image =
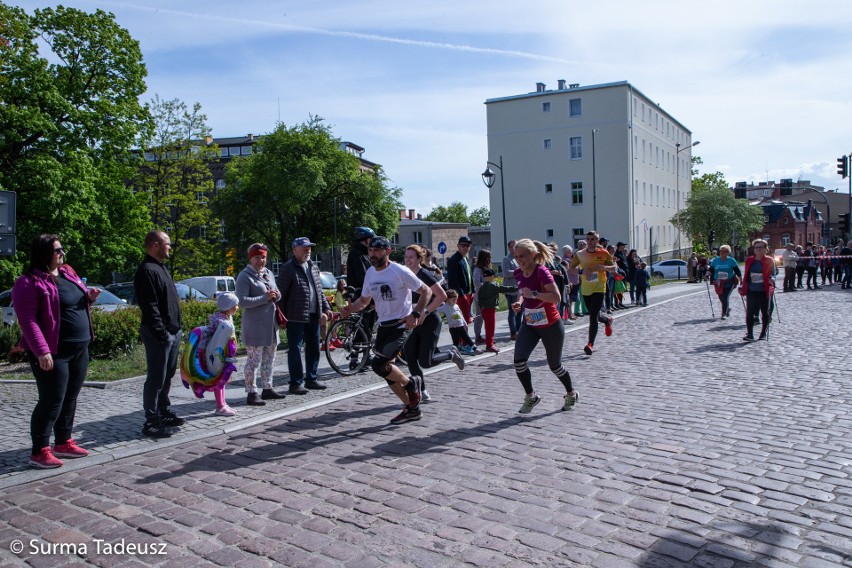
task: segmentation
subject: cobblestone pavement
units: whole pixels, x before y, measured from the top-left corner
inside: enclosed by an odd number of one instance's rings
[[[141,441],[151,449],[88,468],[96,456],[78,461],[60,475],[7,486],[0,497],[0,565],[69,566],[88,562],[102,566],[424,566],[474,566],[805,567],[852,566],[852,459],[850,293],[833,286],[814,292],[781,295],[769,342],[743,343],[742,307],[735,298],[731,320],[712,319],[706,294],[694,294],[625,313],[617,319],[613,337],[599,336],[593,357],[582,355],[585,333],[579,325],[568,329],[564,361],[582,398],[574,412],[561,412],[561,388],[537,349],[530,364],[542,402],[526,417],[516,414],[524,394],[513,371],[511,351],[471,362],[465,371],[444,370],[427,377],[434,402],[423,405],[423,420],[394,427],[387,422],[400,408],[392,394],[365,376],[365,392],[232,432],[210,434],[173,446]],[[139,414],[103,418],[103,428],[132,419],[135,438]]]

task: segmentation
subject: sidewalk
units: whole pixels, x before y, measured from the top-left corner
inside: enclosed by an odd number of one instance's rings
[[[239,412],[233,417],[215,416],[212,392],[201,401],[182,385],[179,376],[174,377],[171,392],[174,410],[188,421],[178,434],[169,439],[153,440],[142,437],[140,433],[144,417],[141,408],[141,391],[144,377],[97,384],[97,388],[84,388],[79,397],[74,432],[75,439],[92,453],[86,460],[65,460],[64,467],[54,470],[35,470],[26,465],[30,449],[29,420],[38,395],[34,382],[0,383],[0,407],[5,411],[4,428],[0,435],[0,489],[29,481],[62,474],[72,469],[82,468],[209,437],[213,433],[228,433],[266,422],[277,420],[325,404],[385,387],[386,383],[369,370],[350,377],[341,377],[332,370],[322,353],[319,375],[329,388],[325,391],[312,391],[306,396],[288,396],[284,401],[269,401],[262,407],[246,406],[242,373],[244,358],[237,364],[238,370],[226,390],[227,401]],[[273,371],[274,385],[278,391],[286,391],[289,378],[286,352],[278,351]],[[675,284],[652,289],[649,299],[652,303],[694,291],[691,287]],[[500,348],[511,349],[506,315],[504,311],[498,315],[496,335]],[[582,317],[574,326],[568,326],[567,331],[573,333],[589,326]],[[452,363],[426,370],[426,375],[456,368]],[[451,345],[446,327],[441,334],[441,348]],[[489,353],[472,358],[464,357],[468,362],[494,356]],[[616,318],[627,315],[635,310],[628,310],[616,314]]]
[[[400,406],[385,386],[226,434],[212,434],[174,445],[135,440],[145,451],[93,467],[79,460],[56,476],[7,487],[0,494],[0,565],[72,566],[87,562],[103,566],[269,566],[342,567],[571,566],[665,568],[838,567],[852,564],[852,463],[850,294],[836,286],[815,292],[781,295],[769,342],[743,343],[742,306],[734,302],[730,320],[711,319],[706,295],[683,289],[687,295],[618,313],[613,337],[599,337],[593,357],[582,356],[583,326],[569,326],[563,361],[582,397],[574,412],[561,412],[561,386],[548,369],[540,347],[530,360],[534,385],[543,400],[528,416],[517,415],[523,394],[514,372],[510,350],[472,361],[462,373],[450,367],[429,376],[434,402],[423,405],[423,421],[396,426],[387,423]],[[165,552],[111,554],[95,548],[97,541],[162,547]],[[42,548],[57,543],[91,547],[78,555]],[[140,413],[119,413],[136,437]],[[818,353],[799,348],[818,340]]]

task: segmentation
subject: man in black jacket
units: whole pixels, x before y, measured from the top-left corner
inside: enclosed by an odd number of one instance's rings
[[[472,240],[465,235],[459,238],[457,245],[457,251],[447,260],[447,283],[448,289],[454,289],[458,294],[457,304],[467,324],[472,322],[471,311],[474,292],[472,274],[473,270],[468,255],[471,248]]]
[[[169,257],[171,245],[169,236],[161,231],[153,230],[145,236],[146,255],[137,270],[134,279],[134,290],[142,315],[140,334],[146,351],[147,375],[143,390],[143,404],[146,420],[142,430],[143,435],[155,438],[165,438],[172,436],[173,428],[183,425],[185,421],[171,411],[169,394],[172,379],[176,372],[181,336],[181,319],[179,298],[173,281],[162,262]]]
[[[366,272],[371,266],[368,253],[368,246],[370,242],[376,235],[374,231],[367,227],[357,227],[354,232],[353,244],[347,256],[346,266],[347,270],[346,276],[348,285],[356,289],[353,301],[359,297]]]
[[[326,385],[317,380],[318,365],[320,356],[320,315],[324,313],[330,321],[333,315],[328,301],[323,292],[318,268],[310,259],[313,243],[306,237],[299,237],[292,242],[293,257],[283,265],[276,280],[281,295],[279,305],[287,318],[289,394],[304,395],[311,389],[325,389]],[[301,349],[303,341],[305,346],[305,367],[302,366]]]

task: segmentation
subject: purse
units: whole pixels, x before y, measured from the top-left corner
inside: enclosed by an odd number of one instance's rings
[[[287,319],[280,307],[276,302],[275,308],[276,312],[276,321],[280,329],[285,329],[287,324]]]

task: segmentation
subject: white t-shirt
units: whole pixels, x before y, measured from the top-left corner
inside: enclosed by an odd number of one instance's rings
[[[420,279],[406,267],[390,261],[386,268],[380,271],[371,266],[366,273],[361,295],[373,298],[379,322],[384,322],[402,319],[408,316],[412,310],[411,293],[419,289],[422,283]]]

